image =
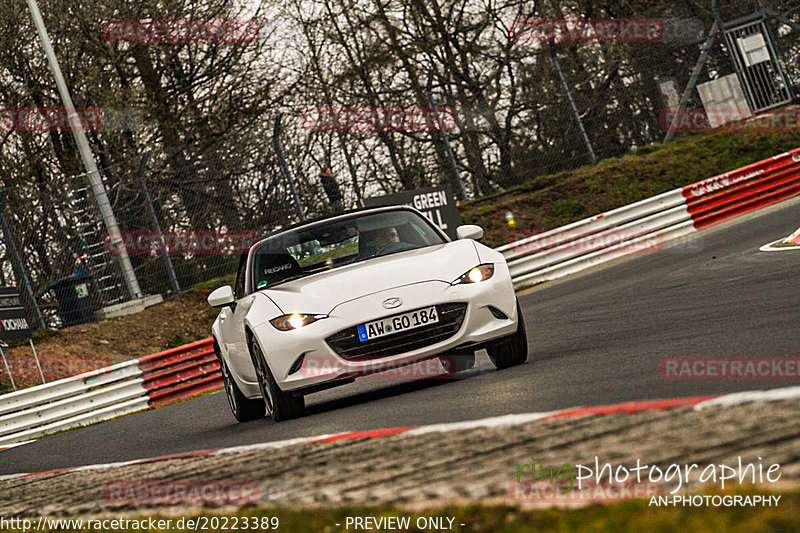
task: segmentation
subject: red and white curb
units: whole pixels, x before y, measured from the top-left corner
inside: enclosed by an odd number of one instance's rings
[[[777,240],[761,247],[759,251],[769,252],[780,251],[795,250],[800,249],[800,228],[799,228],[786,238]]]
[[[758,391],[749,391],[716,396],[705,396],[670,399],[634,401],[609,405],[579,407],[540,413],[512,414],[476,420],[411,427],[407,426],[337,433],[232,447],[201,450],[122,462],[73,467],[33,473],[20,473],[0,476],[0,481],[12,480],[83,471],[100,470],[153,463],[167,460],[205,456],[214,456],[321,443],[329,444],[341,441],[358,441],[398,435],[411,436],[480,428],[493,428],[523,424],[546,419],[568,418],[573,419],[591,416],[605,416],[615,414],[632,414],[691,406],[697,411],[712,407],[726,407],[745,403],[775,401],[800,398],[800,386]]]

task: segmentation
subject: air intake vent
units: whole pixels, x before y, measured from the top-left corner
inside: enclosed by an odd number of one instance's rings
[[[290,368],[287,375],[291,375],[295,373],[301,368],[305,355],[305,353],[304,353],[296,360]]]
[[[508,318],[508,316],[504,313],[498,309],[492,306],[487,307],[489,310],[495,318],[503,320]]]

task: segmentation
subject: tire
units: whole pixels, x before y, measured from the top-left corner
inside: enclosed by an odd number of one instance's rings
[[[302,416],[304,409],[304,397],[300,395],[293,395],[280,390],[269,368],[264,355],[257,341],[251,337],[249,341],[250,354],[253,362],[262,396],[266,416],[271,418],[277,422]]]
[[[216,341],[214,341],[214,348],[220,360],[220,364],[224,387],[227,399],[232,412],[237,421],[240,423],[263,418],[265,414],[265,404],[261,399],[251,400],[245,397],[236,384],[225,361],[219,351]]]
[[[476,357],[474,352],[469,353],[458,353],[440,356],[439,359],[444,370],[449,374],[453,374],[471,369],[475,366]]]
[[[498,370],[507,368],[525,363],[528,357],[527,338],[525,326],[519,302],[517,301],[516,308],[517,306],[518,324],[517,331],[513,334],[499,339],[488,345],[486,349],[492,362]]]

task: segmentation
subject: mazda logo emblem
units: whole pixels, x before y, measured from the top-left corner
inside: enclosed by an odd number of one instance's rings
[[[387,309],[393,309],[398,307],[402,305],[402,301],[401,299],[397,297],[393,297],[385,300],[382,302],[382,306]]]

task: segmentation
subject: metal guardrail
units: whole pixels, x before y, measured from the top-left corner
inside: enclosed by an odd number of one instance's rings
[[[506,257],[515,284],[529,284],[558,278],[628,254],[658,246],[662,243],[746,212],[766,206],[800,193],[800,148],[672,191],[546,232],[535,235],[498,248]],[[219,362],[213,350],[211,337],[203,340],[91,372],[0,396],[0,449],[16,445],[47,434],[120,416],[196,395],[222,387]]]
[[[631,253],[657,248],[667,241],[684,236],[715,223],[785,199],[800,193],[800,149],[796,149],[762,161],[704,180],[546,232],[534,235],[498,248],[507,260],[515,285],[527,285],[555,279]]]
[[[47,434],[120,416],[195,395],[221,387],[220,367],[209,338],[186,345],[76,376],[0,396],[0,448],[28,441]]]

